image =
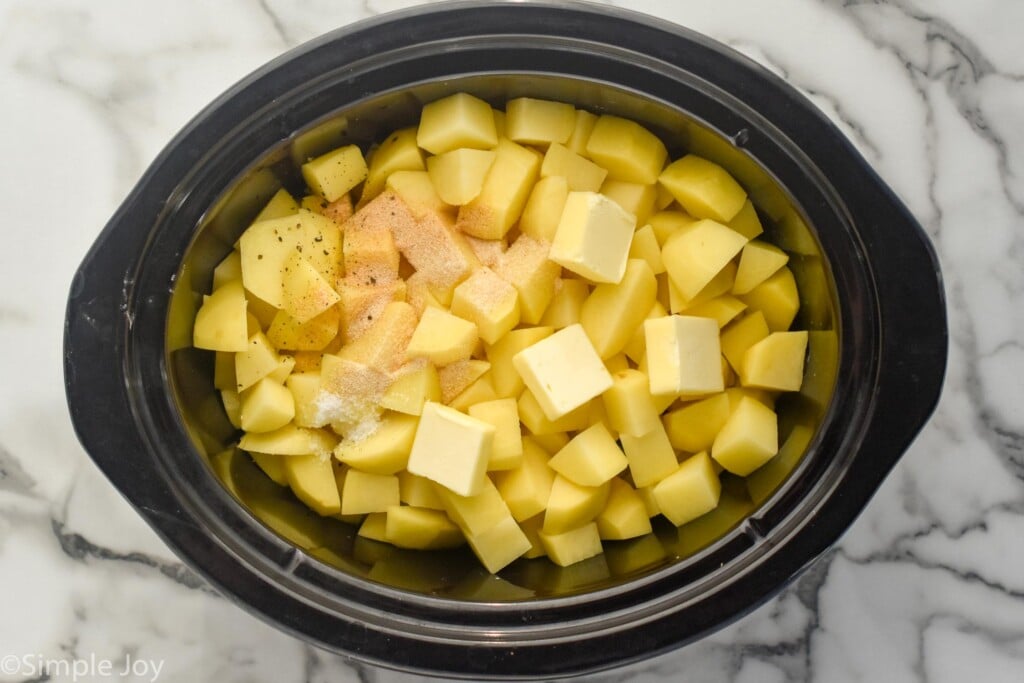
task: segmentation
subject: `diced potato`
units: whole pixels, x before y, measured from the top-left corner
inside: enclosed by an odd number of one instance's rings
[[[618,433],[636,437],[642,436],[656,427],[659,419],[651,393],[648,377],[637,369],[624,369],[612,374],[613,384],[601,397],[607,412],[610,427]]]
[[[495,400],[501,397],[495,391],[491,377],[492,373],[487,372],[457,396],[449,402],[450,407],[458,411],[467,412],[469,407],[477,403]]]
[[[652,529],[644,502],[636,490],[623,480],[617,478],[612,480],[608,500],[604,509],[595,520],[601,540],[622,540],[639,537],[651,533]]]
[[[397,474],[400,486],[400,498],[403,503],[412,506],[437,510],[444,510],[444,504],[438,492],[435,484],[426,478],[411,474],[407,470],[403,470]]]
[[[487,466],[488,471],[515,469],[521,465],[523,456],[523,447],[517,403],[515,399],[505,398],[478,403],[469,407],[468,412],[470,416],[494,426],[495,432],[491,456]]]
[[[595,487],[581,486],[561,475],[555,476],[544,517],[543,532],[547,534],[560,534],[588,523],[595,519],[604,508],[610,491],[610,482]]]
[[[590,293],[590,287],[585,281],[572,278],[561,278],[556,281],[555,294],[540,321],[541,325],[548,326],[555,329],[561,329],[580,322],[580,313],[584,302]]]
[[[499,139],[508,137],[506,133],[507,129],[506,113],[496,108],[492,108],[492,113],[494,120],[496,134]]]
[[[700,304],[682,309],[687,316],[704,317],[714,319],[721,329],[745,310],[747,305],[735,297],[723,295]]]
[[[515,288],[489,268],[483,266],[455,288],[451,305],[451,313],[476,324],[480,337],[485,343],[493,344],[517,325],[520,319],[519,295]]]
[[[262,332],[258,332],[249,339],[244,351],[239,351],[235,356],[235,364],[236,390],[242,392],[277,369],[281,359],[268,338]]]
[[[345,269],[348,281],[364,285],[373,285],[382,284],[396,280],[398,276],[400,256],[393,234],[392,226],[393,220],[391,210],[394,203],[392,196],[382,194],[361,208],[345,223],[343,251]]]
[[[550,145],[541,164],[540,173],[542,178],[557,177],[562,177],[566,180],[569,190],[575,192],[598,192],[607,175],[607,170],[578,154],[573,152],[561,144],[555,143]]]
[[[470,202],[480,194],[486,174],[495,160],[496,155],[494,151],[460,148],[426,159],[427,170],[432,183],[440,199],[448,204],[461,206]]]
[[[310,188],[329,202],[335,201],[355,187],[367,177],[368,170],[361,151],[356,145],[348,145],[322,155],[302,165],[302,174]]]
[[[406,353],[411,358],[424,357],[436,365],[441,366],[470,357],[479,340],[477,328],[475,324],[436,308],[428,308],[423,311],[422,316],[407,346]]]
[[[711,461],[706,452],[701,452],[682,462],[676,471],[656,484],[653,489],[653,495],[661,513],[673,523],[679,526],[695,519],[711,511],[717,506],[721,492],[721,485]]]
[[[399,482],[397,476],[368,473],[355,469],[348,469],[345,476],[343,488],[341,494],[341,505],[340,512],[344,515],[360,514],[380,512],[387,512],[389,508],[400,504]]]
[[[738,269],[732,291],[736,295],[746,294],[773,275],[788,262],[788,255],[776,246],[759,240],[754,240],[745,245],[741,253]]]
[[[756,387],[781,391],[799,391],[803,380],[805,356],[807,351],[808,334],[805,330],[795,332],[774,332],[748,348],[744,356],[741,380],[744,386]]]
[[[234,249],[214,268],[212,289],[215,291],[225,284],[234,280],[241,281],[241,256],[238,250]]]
[[[511,514],[508,507],[493,483],[485,477],[481,488],[477,494],[467,496],[459,495],[442,486],[435,485],[435,489],[449,517],[468,535],[479,535],[494,527]]]
[[[495,473],[495,486],[514,518],[520,522],[536,516],[543,512],[547,505],[555,475],[548,465],[549,456],[533,437],[521,437],[521,464],[515,468]]]
[[[330,460],[314,455],[293,455],[282,460],[288,483],[295,495],[304,503],[319,514],[324,516],[337,514],[342,511],[339,495]]]
[[[729,401],[729,407],[730,413],[735,410],[742,398],[747,397],[754,399],[773,410],[775,405],[775,394],[767,390],[745,387],[729,387],[725,392]]]
[[[655,303],[656,291],[656,282],[654,274],[645,260],[629,258],[622,279],[618,284],[598,284],[583,304],[580,314],[580,323],[593,344],[594,348],[603,360],[621,352],[628,343],[635,329],[642,324],[648,312]]]
[[[725,169],[706,159],[692,154],[688,154],[666,167],[657,180],[666,187],[689,214],[700,219],[710,219],[724,223],[733,219],[740,211],[747,199],[746,192]]]
[[[539,514],[526,520],[520,521],[519,525],[521,529],[531,543],[531,549],[522,555],[522,558],[531,559],[543,557],[547,554],[544,549],[539,536],[543,522],[543,515]]]
[[[635,231],[630,247],[629,258],[634,259],[642,259],[646,261],[655,275],[666,272],[661,253],[661,248],[658,242],[652,226],[647,224]]]
[[[232,390],[224,390],[220,392],[221,398],[226,415],[230,424],[237,429],[241,429],[241,401],[239,392]]]
[[[554,262],[595,282],[620,283],[625,270],[629,247],[636,225],[636,219],[613,201],[599,194],[591,192],[569,192],[548,257]]]
[[[396,505],[387,508],[384,534],[387,541],[399,547],[415,549],[437,549],[455,547],[462,544],[464,538],[458,527],[442,512],[430,509]]]
[[[669,277],[685,299],[693,299],[732,259],[743,247],[747,239],[723,225],[709,220],[704,220],[684,230],[673,233],[663,247],[662,256]]]
[[[519,236],[506,252],[496,272],[516,288],[519,295],[520,318],[522,323],[535,324],[539,322],[554,296],[555,284],[561,271],[557,263],[552,262],[548,257],[551,247],[549,243],[524,234]]]
[[[570,439],[567,433],[563,432],[548,432],[550,433],[540,434],[532,433],[528,438],[532,439],[538,445],[542,448],[550,455],[556,453],[568,443]]]
[[[732,220],[728,222],[727,226],[751,240],[763,233],[763,228],[755,208],[749,198],[740,210]]]
[[[663,247],[668,240],[668,238],[677,232],[681,232],[698,222],[698,220],[681,211],[669,210],[663,210],[652,215],[649,221],[651,225],[659,244]]]
[[[448,364],[438,370],[439,383],[441,391],[441,402],[448,404],[490,370],[490,362],[474,359],[465,359]]]
[[[483,266],[493,269],[499,267],[508,248],[508,242],[504,239],[482,239],[466,235],[464,237],[472,252]]]
[[[376,196],[384,189],[387,179],[394,173],[404,171],[421,171],[425,168],[423,153],[416,142],[417,130],[414,126],[396,131],[387,137],[376,150],[370,160],[367,178],[359,201],[362,205]]]
[[[423,107],[417,133],[417,142],[420,147],[433,154],[439,154],[462,147],[477,149],[491,149],[498,144],[494,118],[491,107],[484,101],[465,93],[458,93],[428,104]]]
[[[324,210],[329,203],[327,200],[319,196],[311,194],[303,197],[300,203],[300,208],[304,209],[311,212],[323,215]],[[345,194],[341,197],[346,197],[349,195]]]
[[[644,320],[647,365],[651,391],[653,395],[676,394],[698,395],[719,392],[724,389],[720,365],[721,351],[717,324],[713,319],[674,315],[658,319]]]
[[[593,522],[571,530],[556,534],[551,534],[541,531],[539,535],[542,544],[548,557],[559,566],[566,567],[602,553],[602,547],[597,524]]]
[[[746,351],[756,343],[769,335],[769,329],[762,312],[758,310],[748,314],[727,326],[721,333],[721,345],[722,353],[736,372],[742,375],[742,366]]]
[[[380,403],[382,408],[412,415],[420,415],[425,401],[441,402],[441,390],[437,370],[431,363],[425,363],[420,366],[398,375],[385,392]]]
[[[323,423],[317,424],[317,415],[318,411],[316,400],[320,386],[320,373],[316,372],[293,373],[286,379],[286,387],[291,392],[295,408],[294,423],[300,427],[322,427]]]
[[[290,424],[272,432],[262,433],[245,433],[239,441],[239,448],[249,452],[256,452],[290,456],[314,454],[326,460],[337,443],[337,437],[327,431],[318,429],[304,429]]]
[[[374,512],[366,515],[357,532],[357,536],[380,542],[388,542],[386,534],[386,528],[387,512]]]
[[[676,455],[660,422],[652,429],[638,438],[620,433],[620,440],[629,465],[630,474],[636,487],[649,487],[674,472],[678,466]]]
[[[528,389],[524,389],[519,398],[517,404],[521,422],[533,435],[542,436],[561,432],[576,431],[586,428],[589,424],[589,404],[586,403],[553,421],[547,418],[545,412],[532,392]]]
[[[686,452],[695,453],[710,449],[716,436],[729,417],[730,411],[730,403],[726,393],[719,393],[702,400],[688,404],[665,415],[663,421],[670,441],[673,447]]]
[[[486,351],[487,357],[491,364],[491,375],[495,390],[499,396],[512,398],[517,397],[521,394],[524,386],[522,379],[512,363],[512,359],[517,353],[551,335],[554,330],[550,327],[528,327],[510,331],[494,344],[487,347]]]
[[[407,302],[393,301],[387,304],[382,312],[358,339],[343,346],[337,355],[341,358],[371,366],[383,372],[391,372],[398,369],[404,363],[407,349],[411,346],[417,324],[415,312]]]
[[[244,290],[240,281],[234,280],[222,286],[207,297],[197,313],[193,331],[193,343],[196,348],[227,352],[243,352],[248,348],[247,319],[246,313],[247,305]]]
[[[444,216],[434,213],[426,214],[419,218],[414,217],[402,200],[392,193],[386,192],[381,195],[382,201],[388,202],[388,214],[396,245],[402,254],[417,271],[416,276],[422,275],[430,286],[432,294],[443,304],[448,305],[454,287],[471,274],[480,264],[464,236],[455,229]]]
[[[743,397],[739,402],[716,437],[712,447],[712,457],[725,469],[740,476],[746,476],[772,458],[779,451],[776,413],[753,398]]]
[[[655,185],[634,183],[610,178],[604,181],[600,187],[599,192],[617,203],[625,210],[636,217],[638,225],[645,225],[653,212],[656,195]]]
[[[436,190],[426,171],[397,171],[388,176],[386,182],[386,189],[398,195],[417,219],[432,214],[442,214],[453,211],[453,207],[441,199]]]
[[[296,361],[292,356],[286,355],[279,355],[279,359],[278,366],[265,377],[279,384],[284,384],[296,365]]]
[[[542,145],[550,143],[564,143],[568,141],[575,125],[575,109],[571,104],[525,97],[509,100],[506,106],[506,134],[509,139],[520,143]]]
[[[624,353],[620,353],[605,360],[605,366],[612,375],[620,371],[626,370],[630,368],[629,360]]]
[[[548,464],[551,469],[578,485],[593,487],[599,486],[607,482],[625,469],[628,464],[626,458],[603,423],[598,422],[577,435],[562,449],[552,457]]]
[[[622,352],[632,361],[637,364],[644,362],[646,351],[645,333],[643,324],[639,324],[634,330],[629,341]],[[653,305],[644,320],[651,319],[660,318],[669,314],[660,301],[656,301]]]
[[[340,309],[336,306],[328,309],[314,318],[303,324],[299,323],[284,311],[278,311],[267,331],[267,336],[273,346],[283,350],[308,351],[323,350],[337,337],[341,318]]]
[[[297,323],[304,324],[340,301],[340,296],[312,265],[295,251],[285,263],[285,273],[282,280],[283,308]]]
[[[496,573],[532,548],[529,540],[512,517],[507,516],[495,526],[483,533],[474,535],[467,535],[467,540],[478,558],[488,571]]]
[[[654,496],[654,486],[645,486],[647,487],[637,488],[637,493],[643,501],[649,518],[652,518],[662,513]],[[679,468],[677,463],[670,472],[670,474]]]
[[[384,417],[375,432],[359,440],[344,439],[336,448],[334,454],[339,461],[361,471],[376,474],[396,474],[406,468],[410,451],[417,428],[419,418],[415,416],[398,413],[393,413]]]
[[[289,486],[287,475],[287,471],[284,460],[285,456],[270,454],[254,453],[250,453],[250,455],[259,468],[272,480],[277,484],[283,486]]]
[[[256,217],[253,222],[257,222],[292,215],[298,212],[299,205],[289,192],[281,187],[271,198]]]
[[[762,313],[770,331],[784,331],[788,330],[793,321],[800,306],[799,295],[794,277],[789,268],[784,266],[779,271],[746,294],[739,297],[749,308]]]
[[[369,365],[330,354],[325,354],[322,359],[320,374],[321,378],[320,389],[315,401],[317,409],[316,419],[324,423],[331,423],[332,427],[347,435],[351,431],[362,434],[375,423],[381,412],[379,402],[391,379],[387,372]]]
[[[519,221],[519,228],[522,233],[550,243],[554,238],[562,211],[569,192],[569,186],[565,177],[556,175],[542,178],[533,186]]]
[[[408,470],[413,474],[425,477],[460,495],[468,496],[477,494],[484,485],[486,470],[492,452],[495,429],[492,425],[464,414],[447,406],[428,401],[424,406],[408,460]]]
[[[480,193],[471,201],[460,208],[456,225],[458,229],[469,235],[485,239],[501,239],[519,219],[540,169],[541,157],[536,151],[503,138],[495,149],[496,157],[485,177]]]
[[[608,170],[609,177],[628,182],[652,185],[657,181],[667,158],[667,152],[663,143],[652,133],[636,122],[610,115],[601,115],[595,124],[586,145],[587,156],[595,162]]]
[[[355,341],[374,325],[375,320],[379,319],[390,302],[406,300],[408,293],[408,285],[401,280],[397,280],[380,284],[365,284],[347,277],[339,281],[338,292],[342,314],[342,321],[340,331],[343,343],[349,343]]]
[[[295,414],[294,400],[290,391],[280,384],[266,378],[258,381],[242,395],[240,407],[240,424],[242,429],[248,432],[269,432],[278,429],[291,422]]]
[[[575,121],[573,130],[569,139],[565,144],[567,148],[577,154],[586,155],[586,146],[592,131],[597,121],[598,117],[590,112],[578,108],[575,113]]]

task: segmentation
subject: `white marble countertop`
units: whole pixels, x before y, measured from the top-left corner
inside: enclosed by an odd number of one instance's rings
[[[944,395],[933,419],[838,546],[777,598],[725,630],[682,650],[631,668],[600,675],[602,681],[1005,681],[1024,681],[1024,411],[1024,222],[1024,53],[1020,41],[1024,4],[1016,0],[787,0],[778,2],[652,0],[621,4],[679,22],[727,43],[784,76],[838,123],[927,228],[939,252],[948,290],[952,348]],[[282,51],[329,29],[406,4],[400,0],[234,0],[225,3],[58,0],[8,0],[0,5],[0,199],[4,245],[0,252],[0,610],[0,680],[40,680],[39,661],[109,659],[117,672],[128,656],[142,674],[121,680],[153,680],[154,669],[141,672],[144,660],[160,663],[159,681],[406,681],[413,677],[349,663],[277,632],[217,595],[174,557],[102,477],[74,438],[64,401],[60,358],[64,306],[71,276],[92,240],[156,153],[185,122],[224,88]]]

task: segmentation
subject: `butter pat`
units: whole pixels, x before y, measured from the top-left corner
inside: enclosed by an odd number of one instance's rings
[[[613,383],[611,376],[580,324],[573,324],[537,342],[513,356],[513,365],[549,420],[555,421],[609,389]],[[714,325],[717,344],[717,325],[710,321]]]
[[[699,395],[720,392],[725,389],[721,369],[721,352],[717,322],[713,318],[673,315],[644,321],[647,367],[652,395]]]
[[[427,478],[462,496],[476,495],[482,490],[493,445],[495,430],[494,426],[436,402],[428,401],[424,405],[410,454],[407,468],[410,473]]]
[[[570,192],[566,200],[548,258],[568,269],[596,282],[619,283],[624,274],[631,242],[636,225],[635,217],[609,198],[594,192]]]

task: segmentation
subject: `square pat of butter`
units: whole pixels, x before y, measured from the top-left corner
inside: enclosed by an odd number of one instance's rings
[[[658,318],[648,319],[644,322],[647,365],[651,394],[701,395],[724,391],[721,367],[721,353],[719,333],[715,319],[691,316],[672,315]]]
[[[495,432],[495,426],[439,403],[427,401],[424,405],[409,457],[407,469],[410,473],[427,478],[462,496],[476,495],[483,488],[488,464],[491,457]]]
[[[605,196],[594,192],[570,192],[565,202],[550,251],[549,259],[595,282],[618,283],[623,277],[630,247],[636,225],[636,218],[622,208],[619,204]]]
[[[579,323],[569,326],[535,343],[513,356],[513,365],[537,400],[547,419],[554,421],[606,391],[613,383],[611,376],[582,327]]]

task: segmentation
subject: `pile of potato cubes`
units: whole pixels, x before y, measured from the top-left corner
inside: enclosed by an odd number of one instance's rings
[[[722,470],[745,477],[778,452],[775,396],[801,387],[808,332],[788,330],[801,303],[785,252],[761,239],[762,225],[743,188],[720,166],[691,154],[670,162],[663,141],[634,121],[527,97],[510,100],[503,112],[464,92],[423,106],[419,126],[396,131],[365,154],[350,144],[302,165],[308,195],[297,201],[283,188],[272,198],[214,273],[213,288],[195,317],[194,346],[216,351],[215,381],[230,421],[243,432],[239,444],[268,475],[317,512],[359,525],[359,535],[407,548],[434,549],[468,544],[488,570],[495,573],[518,558],[546,556],[565,567],[602,552],[602,543],[651,534],[651,518],[660,514],[679,526],[706,514],[718,505]]]

